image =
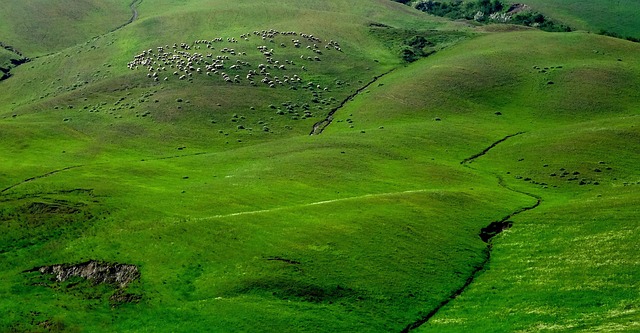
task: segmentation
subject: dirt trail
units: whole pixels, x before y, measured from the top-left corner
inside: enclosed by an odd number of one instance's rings
[[[151,158],[145,159],[141,159],[142,162],[147,161],[156,161],[161,160],[174,159],[188,157],[203,155],[210,154],[212,153],[204,152],[198,152],[196,153],[186,154],[169,156],[163,157]]]
[[[333,119],[333,115],[340,109],[348,102],[352,100],[359,94],[366,89],[372,84],[382,77],[394,71],[396,69],[394,68],[382,74],[373,77],[373,79],[350,95],[345,98],[339,105],[331,110],[328,114],[326,118],[320,121],[316,122],[313,126],[312,130],[309,135],[318,135],[322,133],[326,127],[330,125]]]

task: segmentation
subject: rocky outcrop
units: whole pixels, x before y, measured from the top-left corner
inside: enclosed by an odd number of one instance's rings
[[[140,274],[137,266],[133,265],[118,263],[109,263],[92,260],[87,262],[76,264],[61,264],[37,267],[26,272],[39,272],[42,274],[47,274],[54,275],[57,281],[64,281],[72,277],[81,277],[91,281],[95,284],[109,284],[116,285],[122,288],[126,287],[129,283],[139,278]]]

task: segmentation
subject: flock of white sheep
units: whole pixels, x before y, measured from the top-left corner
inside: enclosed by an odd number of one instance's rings
[[[304,82],[300,76],[308,67],[295,62],[314,62],[321,61],[326,52],[343,52],[338,42],[331,40],[323,40],[313,35],[291,31],[282,32],[270,29],[240,35],[239,40],[233,37],[196,40],[191,43],[176,43],[142,51],[127,65],[130,70],[143,69],[147,72],[147,77],[155,81],[168,81],[173,78],[180,80],[191,80],[194,76],[203,75],[217,78],[229,83],[240,83],[247,82],[251,85],[256,86],[261,84],[272,88],[287,86],[292,89],[303,84],[309,87],[323,89],[312,82]],[[299,54],[299,59],[276,59],[277,54],[281,53],[291,56],[294,52],[283,50],[292,46]],[[254,47],[242,48],[241,42],[251,42],[254,39]],[[255,60],[259,63],[249,63]]]

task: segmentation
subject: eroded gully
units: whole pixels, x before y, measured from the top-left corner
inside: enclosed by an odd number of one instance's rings
[[[405,326],[400,332],[405,333],[410,332],[426,323],[444,307],[463,293],[486,268],[490,261],[493,247],[492,239],[496,236],[513,225],[512,218],[520,214],[537,208],[542,202],[542,198],[534,194],[525,192],[509,187],[500,176],[496,176],[500,186],[510,191],[528,196],[536,200],[533,204],[528,206],[522,207],[505,216],[499,220],[491,222],[485,227],[480,230],[479,236],[487,245],[484,251],[484,257],[481,263],[477,265],[461,287],[453,291],[447,298],[442,301],[434,308],[430,312]],[[462,160],[460,164],[466,167],[476,159],[485,155],[495,147],[513,137],[523,134],[525,132],[519,132],[514,134],[508,135],[494,142],[480,152]]]

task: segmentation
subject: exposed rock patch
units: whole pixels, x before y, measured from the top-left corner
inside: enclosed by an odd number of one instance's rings
[[[91,281],[95,284],[109,284],[116,285],[122,288],[126,287],[130,282],[136,280],[141,276],[137,266],[133,265],[117,263],[109,263],[92,260],[83,263],[75,264],[61,264],[37,267],[24,272],[38,272],[55,276],[56,281],[65,281],[72,277],[81,277]]]

